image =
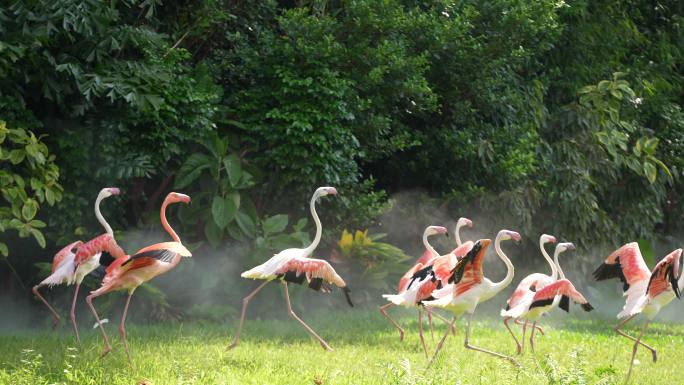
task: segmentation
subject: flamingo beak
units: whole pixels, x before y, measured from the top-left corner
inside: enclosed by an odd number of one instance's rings
[[[576,250],[576,248],[574,244],[570,243],[569,242],[566,248],[566,250]]]
[[[327,189],[328,195],[337,195],[337,191],[335,187],[330,187]]]
[[[108,189],[111,195],[119,195],[120,193],[120,189],[115,187],[112,187]]]

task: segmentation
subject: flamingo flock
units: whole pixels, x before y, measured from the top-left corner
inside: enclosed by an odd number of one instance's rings
[[[382,295],[387,302],[379,311],[398,330],[400,342],[405,339],[405,330],[386,311],[393,306],[416,308],[418,315],[419,336],[425,356],[429,358],[427,345],[423,333],[423,315],[427,313],[431,335],[433,333],[432,316],[445,322],[446,331],[435,347],[430,363],[436,358],[450,334],[456,334],[455,322],[462,316],[467,315],[464,340],[465,348],[503,359],[520,366],[512,356],[471,344],[473,316],[480,304],[493,298],[510,286],[515,276],[515,267],[501,246],[504,241],[521,241],[521,234],[505,229],[498,232],[494,240],[494,252],[506,269],[505,278],[495,283],[484,275],[484,261],[492,241],[487,238],[462,242],[460,232],[463,227],[473,228],[473,222],[467,218],[459,218],[454,231],[455,249],[441,255],[429,242],[430,236],[450,234],[446,227],[432,225],[425,228],[422,237],[424,252],[416,262],[400,279],[396,293]],[[95,201],[95,216],[106,232],[86,242],[77,240],[65,246],[54,256],[50,275],[32,288],[33,293],[49,310],[53,319],[53,328],[59,324],[60,316],[38,290],[43,286],[75,285],[70,314],[71,323],[77,342],[81,343],[75,313],[80,285],[85,277],[99,267],[105,271],[101,286],[85,297],[104,341],[103,357],[113,349],[92,300],[110,292],[126,290],[127,296],[119,328],[119,333],[130,364],[132,360],[126,335],[125,323],[132,295],[140,285],[175,268],[183,258],[192,256],[166,218],[167,206],[176,203],[190,204],[190,196],[174,192],[169,193],[161,205],[160,222],[172,240],[145,247],[128,256],[117,243],[112,229],[100,212],[100,201],[120,193],[119,188],[109,187],[101,190]],[[624,245],[611,253],[593,273],[594,280],[619,279],[623,286],[625,304],[618,316],[619,322],[614,328],[615,332],[632,342],[632,354],[626,379],[628,383],[639,346],[651,352],[653,363],[657,360],[656,349],[642,340],[649,324],[664,306],[680,296],[684,285],[681,263],[682,249],[675,249],[649,270],[635,241]],[[541,318],[557,307],[569,313],[571,300],[588,312],[594,309],[586,298],[565,275],[558,260],[561,254],[575,249],[574,243],[566,242],[558,243],[554,235],[542,234],[539,239],[540,252],[550,268],[549,274],[539,272],[526,275],[517,285],[500,312],[504,326],[515,342],[517,354],[523,354],[527,329],[531,328],[529,339],[530,350],[535,353],[535,333],[544,334],[544,329],[538,324]],[[279,281],[282,285],[288,315],[300,324],[325,350],[333,351],[329,344],[292,310],[288,284],[305,284],[316,292],[329,293],[333,286],[341,289],[349,306],[353,307],[349,288],[328,261],[312,258],[322,239],[322,226],[315,206],[321,197],[338,195],[335,187],[318,187],[310,199],[310,211],[316,227],[315,237],[308,247],[284,249],[261,264],[242,273],[240,277],[262,281],[253,291],[243,298],[241,315],[229,349],[236,348],[239,343],[249,303],[269,282]],[[640,314],[646,319],[637,337],[628,334],[621,329]],[[508,322],[512,321],[523,328],[520,340]],[[556,244],[552,259],[546,249],[546,244]],[[453,317],[450,321],[439,312],[450,313]]]

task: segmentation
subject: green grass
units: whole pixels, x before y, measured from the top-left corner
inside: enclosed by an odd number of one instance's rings
[[[104,359],[100,359],[101,341],[95,330],[82,330],[83,346],[77,349],[66,325],[59,331],[21,331],[0,336],[0,384],[136,384],[145,379],[155,385],[170,384],[610,384],[623,382],[632,346],[625,339],[615,335],[609,327],[614,321],[545,320],[546,335],[539,338],[536,356],[528,352],[519,359],[524,368],[517,369],[507,362],[484,354],[463,349],[464,322],[459,320],[457,336],[448,338],[446,347],[432,366],[428,369],[419,342],[415,317],[404,317],[399,321],[408,327],[406,340],[400,344],[396,331],[376,311],[356,309],[346,312],[312,315],[306,312],[301,314],[334,348],[335,352],[324,352],[293,320],[248,320],[241,345],[235,350],[225,351],[235,324],[173,324],[153,326],[130,325],[128,332],[135,366],[129,367],[114,324],[106,325],[115,349]],[[684,326],[655,323],[651,328],[646,340],[658,349],[659,361],[652,364],[649,351],[640,350],[632,384],[657,384],[677,382],[684,344]],[[476,316],[471,343],[508,354],[515,353],[512,341],[498,319],[483,320]],[[444,330],[443,325],[436,320],[435,341]],[[427,333],[429,345],[435,346]]]

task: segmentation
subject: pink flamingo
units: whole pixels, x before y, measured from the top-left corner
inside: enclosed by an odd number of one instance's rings
[[[594,278],[598,281],[613,278],[619,278],[623,284],[624,295],[627,299],[622,311],[617,315],[621,321],[613,328],[618,334],[634,342],[630,366],[625,383],[629,382],[634,361],[639,345],[651,351],[653,362],[657,362],[657,354],[656,349],[644,343],[641,339],[650,322],[655,318],[659,311],[676,297],[680,299],[680,293],[684,285],[684,274],[679,273],[682,249],[676,249],[663,258],[655,267],[652,272],[649,272],[636,241],[624,245],[615,251],[606,258],[603,264],[598,267],[594,273]],[[620,329],[641,313],[647,318],[637,338],[632,337]]]
[[[478,240],[466,256],[459,261],[448,280],[448,284],[441,289],[434,291],[431,295],[436,299],[422,302],[425,306],[445,308],[455,314],[454,320],[465,312],[470,314],[467,324],[464,346],[468,349],[482,352],[506,359],[513,363],[518,365],[514,359],[508,356],[471,345],[470,340],[472,321],[475,310],[479,304],[492,298],[512,282],[514,275],[514,266],[500,247],[501,241],[512,239],[518,241],[522,238],[517,232],[506,230],[500,230],[495,240],[495,251],[507,268],[506,277],[501,281],[495,283],[484,277],[483,270],[484,257],[491,240],[487,239]],[[436,357],[448,335],[448,330],[438,344],[432,360]]]
[[[431,264],[439,255],[429,243],[427,237],[436,234],[444,234],[448,236],[447,230],[440,226],[430,226],[425,229],[423,236],[423,243],[426,249],[414,266],[405,273],[400,280],[398,285],[397,294],[401,294],[406,291],[407,286],[412,279],[415,273]],[[451,252],[459,257],[465,254],[458,254],[457,251],[462,244],[460,236],[460,230],[463,226],[472,227],[473,223],[470,219],[463,217],[458,219],[455,230],[455,240],[458,247]],[[404,331],[398,323],[388,315],[386,309],[396,305],[391,302],[380,307],[380,311],[397,329],[400,334],[400,341],[404,340]],[[432,316],[433,312],[429,309],[427,309],[431,334],[433,333],[432,320]],[[422,321],[420,325],[421,339],[425,348],[424,341],[422,337]],[[419,320],[422,320],[421,308],[418,308]],[[434,315],[446,322],[446,320],[435,312]],[[438,232],[428,234],[428,232],[434,230]],[[472,248],[472,242],[470,244]]]
[[[51,275],[37,285],[33,287],[32,291],[48,308],[54,316],[53,328],[58,324],[60,317],[53,308],[37,290],[41,287],[47,285],[51,287],[60,284],[76,284],[70,312],[70,318],[77,341],[80,345],[80,340],[75,313],[75,308],[80,286],[84,278],[100,265],[100,257],[103,252],[109,253],[114,259],[125,255],[124,251],[118,246],[112,229],[100,212],[100,205],[101,201],[113,195],[120,195],[120,189],[111,187],[102,189],[97,196],[95,203],[95,215],[106,232],[85,243],[77,241],[66,246],[56,254],[53,260]]]
[[[504,318],[503,323],[516,343],[518,355],[522,352],[522,347],[510,328],[508,323],[510,319],[514,319],[517,325],[521,323],[518,317],[513,317],[503,314],[512,308],[515,308],[526,295],[529,295],[530,289],[534,292],[557,280],[558,273],[557,270],[557,260],[552,260],[543,246],[547,243],[556,243],[556,237],[546,234],[541,234],[539,241],[539,246],[543,256],[549,264],[551,268],[551,275],[536,273],[531,274],[522,279],[511,296],[507,301],[506,309],[502,310],[501,314]],[[543,336],[543,329],[539,326],[538,328]],[[557,247],[555,251],[560,251]],[[525,323],[523,328],[527,327]],[[557,258],[556,254],[553,258]]]
[[[86,300],[97,322],[104,341],[103,357],[111,351],[111,346],[95,308],[92,303],[93,299],[109,292],[120,290],[127,290],[128,294],[119,328],[119,333],[125,347],[129,362],[131,363],[131,357],[126,336],[125,323],[131,298],[135,290],[142,284],[172,269],[178,265],[182,257],[188,257],[192,255],[181,242],[180,238],[167,221],[165,212],[169,204],[181,202],[186,204],[190,204],[190,197],[184,194],[170,192],[164,200],[160,210],[161,223],[174,242],[164,242],[151,245],[141,249],[132,256],[126,255],[117,259],[108,266],[100,288],[90,293]]]
[[[525,333],[528,321],[534,322],[530,337],[530,344],[532,352],[534,353],[534,334],[537,321],[545,314],[560,304],[560,308],[568,312],[569,310],[569,298],[580,304],[585,311],[591,311],[593,308],[580,293],[576,290],[571,282],[567,280],[558,262],[558,258],[559,254],[567,250],[575,250],[573,243],[559,243],[554,253],[554,260],[560,275],[560,279],[541,286],[530,285],[527,290],[521,293],[514,294],[512,303],[513,305],[509,309],[501,311],[501,315],[505,317],[519,319],[525,319],[522,338],[524,344]],[[518,353],[521,353],[522,347],[518,344]],[[515,340],[515,337],[509,328],[509,331]]]
[[[403,293],[408,285],[411,279],[415,273],[431,263],[439,255],[428,241],[428,237],[433,235],[442,234],[448,235],[448,231],[445,227],[439,226],[428,226],[424,231],[422,239],[425,250],[414,266],[405,273],[400,280],[397,291],[399,293]],[[395,305],[395,304],[391,302],[380,307],[380,311],[397,329],[400,334],[400,341],[403,341],[404,337],[404,330],[395,320],[390,317],[386,310],[386,309]],[[421,309],[419,309],[419,318],[423,319],[420,317]]]
[[[242,278],[260,279],[265,281],[243,299],[242,311],[240,321],[233,342],[228,348],[232,349],[238,345],[249,301],[270,281],[278,280],[282,282],[289,315],[303,326],[311,336],[315,338],[325,350],[332,351],[329,345],[312,329],[294,313],[291,306],[288,289],[288,282],[302,284],[306,278],[308,287],[316,291],[329,292],[329,288],[323,285],[323,280],[342,289],[349,305],[353,307],[346,284],[326,260],[309,258],[320,242],[322,234],[322,228],[320,220],[315,209],[315,204],[319,197],[338,194],[334,187],[319,187],[314,193],[310,202],[310,211],[316,225],[316,234],[312,243],[307,248],[292,248],[281,251],[265,262],[241,274]]]
[[[463,258],[473,247],[473,242],[469,241],[462,244],[450,253],[433,259],[429,265],[417,271],[412,277],[405,291],[399,294],[382,296],[396,305],[409,306],[419,306],[419,329],[421,342],[427,359],[427,349],[424,338],[422,328],[422,313],[420,307],[424,306],[422,302],[434,299],[432,296],[433,291],[440,289],[445,286],[459,260]],[[450,322],[440,316],[437,316],[446,323],[453,332],[453,327]]]

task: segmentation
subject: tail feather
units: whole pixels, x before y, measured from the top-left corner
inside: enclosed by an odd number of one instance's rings
[[[73,258],[66,261],[60,266],[49,276],[42,281],[41,281],[40,285],[47,285],[51,287],[55,285],[59,285],[64,283],[70,285],[75,282],[75,271],[76,267],[75,262]]]

